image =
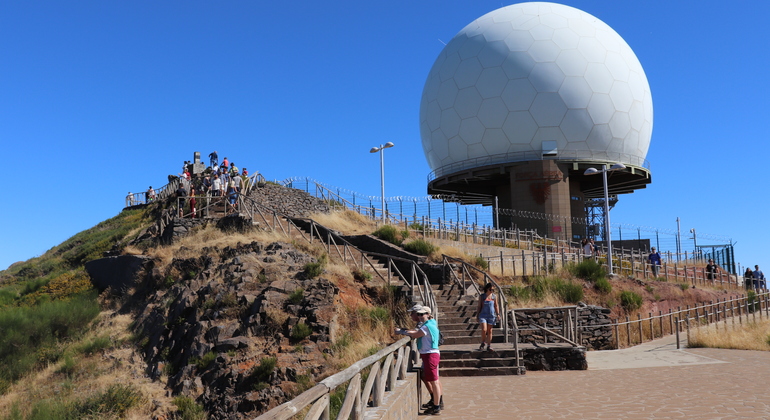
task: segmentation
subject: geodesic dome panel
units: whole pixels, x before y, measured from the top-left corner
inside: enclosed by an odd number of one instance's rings
[[[430,70],[423,92],[420,110],[420,123],[423,148],[430,167],[436,176],[487,164],[540,159],[543,141],[557,141],[558,159],[573,160],[601,160],[643,166],[651,138],[653,116],[652,99],[648,82],[639,60],[625,41],[610,27],[590,14],[565,5],[538,2],[516,4],[498,9],[479,18],[460,31],[445,47]]]

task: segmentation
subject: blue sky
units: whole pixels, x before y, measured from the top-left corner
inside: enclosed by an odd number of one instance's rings
[[[422,152],[418,117],[420,98],[426,77],[443,44],[473,20],[509,1],[418,1],[255,2],[167,1],[0,2],[0,138],[8,172],[0,212],[0,268],[41,254],[76,233],[120,212],[127,192],[160,186],[197,152],[217,150],[239,166],[262,172],[270,180],[303,175],[365,194],[379,195],[379,160],[368,149],[392,140],[397,146],[386,151],[387,195],[424,196],[429,169]],[[649,154],[653,183],[646,189],[621,197],[611,221],[674,230],[679,216],[683,230],[731,237],[740,263],[766,265],[765,241],[768,231],[765,157],[770,155],[766,123],[770,111],[767,76],[770,2],[626,1],[564,1],[599,18],[616,30],[638,55],[650,83],[654,107],[654,127]]]

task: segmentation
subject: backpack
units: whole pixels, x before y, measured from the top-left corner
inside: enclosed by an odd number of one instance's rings
[[[445,343],[445,339],[442,332],[440,330],[439,333],[439,338],[438,342],[439,346],[443,345]]]

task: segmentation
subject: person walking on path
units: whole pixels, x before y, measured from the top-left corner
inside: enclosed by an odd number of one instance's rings
[[[435,415],[439,415],[442,408],[443,402],[442,390],[439,378],[439,365],[440,361],[439,340],[440,334],[436,320],[431,317],[431,308],[419,304],[414,306],[409,310],[411,319],[418,324],[416,328],[409,330],[398,328],[395,331],[396,334],[407,335],[413,338],[417,339],[417,345],[422,361],[422,380],[431,395],[431,401],[423,405],[424,414]]]
[[[659,277],[659,270],[661,263],[661,256],[659,252],[657,252],[655,247],[651,247],[651,252],[648,257],[648,261],[651,266],[652,272],[654,277]]]
[[[594,252],[594,248],[593,241],[591,240],[585,239],[583,243],[583,253],[585,257],[585,258],[589,258],[593,256]]]
[[[487,283],[484,287],[484,293],[480,295],[477,310],[477,315],[482,331],[482,341],[479,347],[479,351],[483,351],[486,343],[486,351],[493,351],[491,345],[493,329],[496,323],[497,315],[500,313],[499,306],[496,296],[493,292],[493,283]]]

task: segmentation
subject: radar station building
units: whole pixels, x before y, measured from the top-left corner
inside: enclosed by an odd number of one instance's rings
[[[617,166],[622,169],[607,171],[610,204],[615,204],[618,195],[644,188],[651,182],[649,163],[645,160],[651,139],[653,115],[650,87],[639,60],[625,41],[610,27],[595,17],[569,6],[549,3],[520,3],[498,9],[477,19],[461,30],[442,50],[430,71],[422,95],[420,111],[420,126],[423,149],[431,171],[428,177],[428,193],[464,203],[497,206],[499,227],[537,230],[541,235],[563,239],[578,239],[595,234],[584,221],[593,208],[604,203],[603,174],[585,175],[587,169]]]

